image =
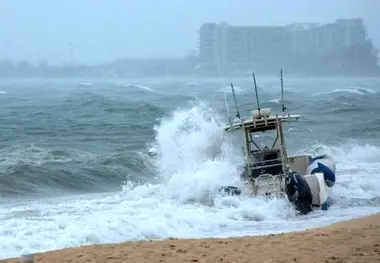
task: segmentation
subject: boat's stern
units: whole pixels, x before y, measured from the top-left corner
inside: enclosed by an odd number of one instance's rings
[[[251,178],[253,179],[248,182],[247,181],[247,185],[250,190],[250,194],[257,196],[276,197],[282,197],[283,195],[283,183],[282,176],[279,175],[263,174],[255,178]]]

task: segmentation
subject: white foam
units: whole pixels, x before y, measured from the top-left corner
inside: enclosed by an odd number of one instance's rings
[[[187,87],[193,87],[200,86],[200,84],[196,82],[190,82],[185,85]]]
[[[364,206],[360,207],[346,207],[334,206],[328,211],[318,211],[306,216],[296,217],[294,211],[285,200],[265,200],[260,198],[236,197],[221,197],[217,191],[221,185],[238,184],[237,168],[242,156],[240,145],[222,132],[218,117],[204,102],[185,109],[180,109],[163,119],[156,129],[156,141],[154,145],[159,154],[153,158],[158,172],[159,184],[133,185],[127,183],[121,193],[75,196],[41,200],[9,205],[4,204],[0,205],[0,258],[18,256],[26,251],[32,252],[49,250],[94,243],[106,243],[142,239],[158,239],[172,237],[185,238],[254,235],[292,231],[329,224],[334,222],[380,211],[379,207]],[[332,146],[319,145],[316,150],[323,153],[331,154],[337,163],[337,182],[333,190],[336,195],[343,195],[349,198],[370,198],[376,196],[380,190],[377,183],[380,178],[380,149],[371,145],[363,146],[352,144]]]
[[[352,90],[356,90],[363,93],[367,93],[374,94],[378,92],[374,90],[369,88],[365,88],[360,86],[352,85],[347,85],[347,88]]]
[[[84,82],[77,84],[80,86],[84,86],[89,87],[93,85],[93,83],[91,82]]]
[[[348,143],[340,146],[329,146],[322,145],[318,147],[320,152],[330,155],[337,163],[337,184],[334,186],[333,191],[341,196],[349,198],[370,198],[379,197],[380,190],[380,186],[378,183],[380,179],[380,149],[377,147],[369,145],[360,145],[352,143]]]
[[[272,103],[280,103],[280,100],[278,99],[270,99],[272,100],[268,100],[267,102]]]
[[[364,93],[358,89],[354,88],[343,88],[339,89],[335,89],[331,92],[334,93],[349,93],[361,95],[364,95]]]
[[[348,85],[344,88],[338,88],[334,89],[331,91],[322,92],[313,94],[315,96],[323,95],[327,94],[336,93],[347,93],[359,95],[365,95],[366,93],[375,94],[376,92],[375,90],[367,88],[365,88],[358,86]]]
[[[135,88],[147,91],[149,91],[153,92],[154,91],[151,87],[142,85],[140,84],[132,85],[134,84],[127,84],[123,85],[124,87],[129,88]]]

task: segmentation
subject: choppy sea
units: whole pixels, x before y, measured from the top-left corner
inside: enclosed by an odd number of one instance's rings
[[[239,183],[237,170],[242,161],[242,139],[237,135],[223,133],[222,128],[227,121],[224,97],[226,93],[231,113],[235,114],[229,81],[234,83],[242,116],[256,105],[251,79],[187,79],[183,78],[129,79],[86,79],[80,80],[56,79],[0,80],[0,258],[18,256],[23,253],[51,250],[87,244],[120,242],[131,240],[162,239],[170,237],[187,238],[257,235],[293,231],[330,224],[342,220],[380,212],[380,79],[306,78],[293,78],[284,76],[285,100],[288,112],[302,114],[299,123],[286,126],[288,153],[330,154],[337,163],[337,182],[332,191],[335,203],[329,211],[317,211],[305,216],[298,216],[286,201],[244,197],[222,197],[217,193],[220,186]],[[281,111],[279,77],[257,77],[261,107],[270,107],[274,111]],[[150,148],[155,148],[159,154],[154,157],[147,155]]]

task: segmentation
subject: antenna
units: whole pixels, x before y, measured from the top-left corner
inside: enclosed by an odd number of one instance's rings
[[[281,68],[280,72],[281,86],[281,98],[282,108],[282,112],[285,113],[286,108],[284,102],[284,97],[283,82],[283,72]]]
[[[231,87],[234,99],[235,105],[237,111],[236,118],[237,116],[240,120],[240,115],[239,110],[236,99],[234,88],[233,84],[231,82]]]
[[[259,115],[259,119],[261,116],[261,114],[259,102],[258,94],[256,82],[255,74],[253,71],[253,76],[255,91],[256,98],[258,111]]]

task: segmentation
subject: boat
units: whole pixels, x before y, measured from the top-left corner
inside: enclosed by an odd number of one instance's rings
[[[327,210],[331,204],[331,199],[329,195],[329,188],[333,187],[336,179],[335,173],[336,167],[335,163],[331,157],[327,155],[312,156],[310,155],[300,155],[290,156],[287,152],[283,127],[285,124],[290,123],[298,122],[301,116],[298,114],[285,113],[287,109],[284,104],[283,74],[281,69],[280,73],[281,87],[281,93],[282,113],[273,114],[271,108],[260,108],[255,75],[253,72],[253,79],[255,91],[257,108],[252,110],[251,115],[245,118],[241,117],[237,102],[233,84],[231,82],[231,87],[237,113],[234,119],[231,118],[226,96],[225,100],[229,123],[224,128],[224,132],[230,132],[243,131],[243,142],[244,162],[240,176],[244,183],[243,189],[233,186],[225,186],[220,189],[220,192],[230,195],[240,195],[244,193],[254,196],[263,196],[266,198],[284,198],[288,200],[300,214],[307,214],[315,209]],[[273,137],[270,145],[262,145],[257,141],[261,138],[264,138],[267,133],[272,133]]]

